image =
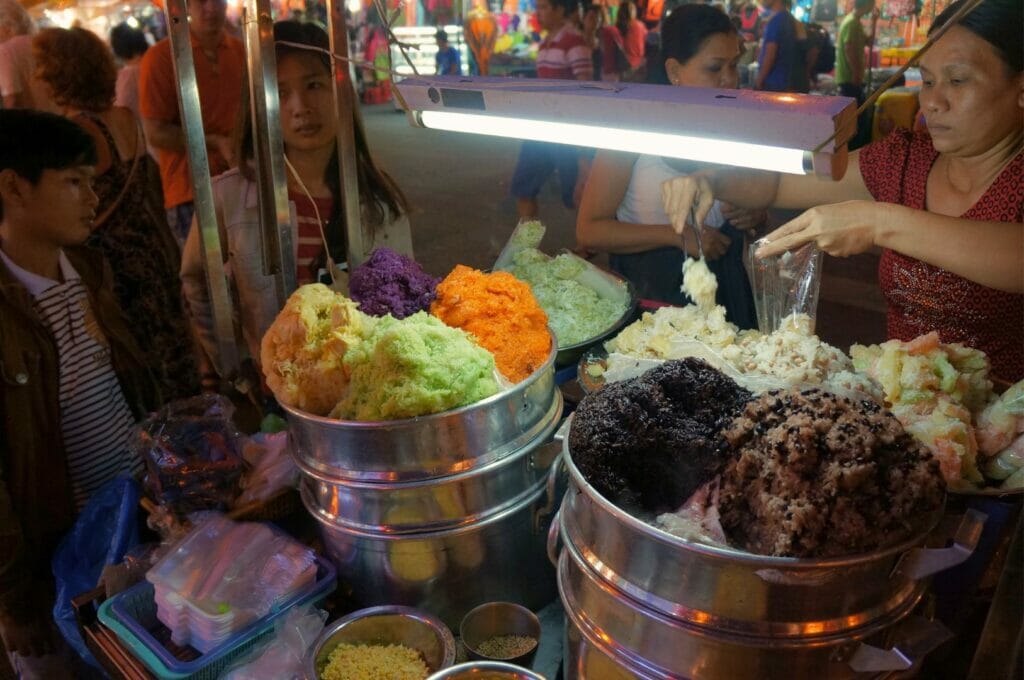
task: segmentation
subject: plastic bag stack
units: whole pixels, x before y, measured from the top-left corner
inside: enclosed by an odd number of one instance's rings
[[[317,569],[313,550],[260,523],[237,523],[215,514],[198,526],[175,546],[145,576],[154,586],[158,619],[171,630],[173,643],[180,646],[189,645],[202,653],[206,653],[315,582]]]

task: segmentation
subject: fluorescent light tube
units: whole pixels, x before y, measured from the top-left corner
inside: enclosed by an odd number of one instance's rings
[[[502,116],[431,110],[416,112],[420,124],[428,128],[517,139],[526,139],[667,157],[795,174],[805,174],[811,171],[811,154],[802,150],[750,143],[575,123],[537,120]]]

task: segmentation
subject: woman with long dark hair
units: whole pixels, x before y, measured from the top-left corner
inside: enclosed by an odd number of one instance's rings
[[[274,25],[281,128],[287,168],[289,200],[292,208],[297,278],[299,285],[318,281],[333,263],[341,264],[346,260],[347,243],[343,224],[344,206],[336,140],[338,115],[351,116],[354,125],[358,184],[364,241],[368,251],[381,245],[409,255],[412,250],[406,199],[391,178],[373,161],[360,119],[353,110],[337,112],[332,87],[333,75],[327,34],[316,25],[284,20]],[[273,278],[263,274],[260,253],[260,234],[251,119],[243,114],[239,138],[239,167],[214,179],[214,196],[224,253],[236,299],[242,335],[252,360],[258,361],[261,337],[279,312]],[[181,275],[194,326],[206,352],[221,376],[215,343],[198,228],[193,224],[183,255]]]
[[[683,162],[654,156],[602,151],[597,154],[581,201],[576,228],[577,242],[584,248],[609,253],[611,268],[631,280],[642,298],[683,305],[688,301],[681,291],[683,262],[688,255],[696,257],[697,245],[691,235],[681,236],[674,231],[662,206],[661,184],[691,167]],[[680,6],[671,13],[662,28],[662,51],[667,78],[672,85],[731,89],[738,86],[737,64],[741,53],[739,36],[729,17],[716,6],[693,4]],[[704,253],[719,280],[718,301],[726,308],[728,319],[745,329],[757,325],[753,300],[742,262],[744,234],[764,221],[764,211],[741,211],[719,203],[701,228]]]

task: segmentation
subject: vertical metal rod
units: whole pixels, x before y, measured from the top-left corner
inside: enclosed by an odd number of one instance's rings
[[[195,213],[201,237],[204,265],[219,356],[218,368],[224,377],[230,377],[238,372],[239,358],[233,319],[233,310],[223,263],[220,238],[215,211],[207,150],[188,23],[186,0],[164,0],[172,57],[178,90],[181,123],[185,138],[193,189]]]
[[[287,179],[283,156],[284,152],[280,121],[280,104],[277,85],[277,71],[270,0],[246,0],[244,11],[244,37],[246,53],[256,176],[263,268],[265,274],[274,277],[279,308],[283,306],[296,287],[296,267],[290,209],[287,192]]]
[[[347,259],[349,270],[360,264],[367,256],[363,235],[359,197],[357,163],[354,126],[355,112],[358,106],[348,64],[335,59],[333,84],[338,117],[337,140],[342,196],[344,203],[344,217],[347,251]],[[344,0],[327,0],[331,51],[335,54],[350,56]]]

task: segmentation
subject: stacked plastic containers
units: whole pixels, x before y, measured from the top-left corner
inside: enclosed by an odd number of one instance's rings
[[[214,516],[199,526],[150,569],[146,577],[153,585],[158,620],[171,630],[171,642],[180,646],[187,645],[205,654],[220,645],[300,592],[311,588],[316,580],[317,564],[312,550],[263,524],[234,522],[219,516]]]

